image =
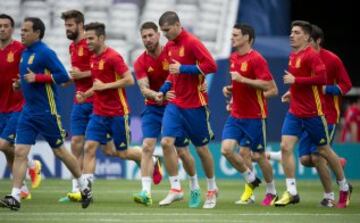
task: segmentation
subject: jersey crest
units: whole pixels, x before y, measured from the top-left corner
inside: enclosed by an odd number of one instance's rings
[[[10,63],[14,62],[14,54],[11,50],[7,55],[7,62]]]
[[[179,50],[179,55],[180,57],[184,57],[185,53],[185,49],[184,46],[181,46]]]
[[[35,54],[33,54],[29,57],[28,62],[29,65],[32,64],[35,58]]]
[[[84,55],[84,51],[83,47],[80,47],[78,50],[78,56],[81,57]]]
[[[104,64],[105,64],[104,60],[100,60],[99,63],[98,68],[99,70],[103,70],[104,68]]]
[[[246,72],[247,71],[248,63],[247,62],[243,62],[241,65],[240,71],[241,70],[242,72]]]

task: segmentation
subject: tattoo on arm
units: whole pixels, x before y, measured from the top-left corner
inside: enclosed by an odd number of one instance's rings
[[[150,89],[149,82],[148,78],[143,78],[139,80],[138,79],[138,83],[140,90],[145,98],[150,99],[154,99],[156,96],[156,92]]]

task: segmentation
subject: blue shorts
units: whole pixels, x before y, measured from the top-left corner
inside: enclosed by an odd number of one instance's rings
[[[145,109],[141,115],[142,119],[142,127],[143,137],[146,138],[157,138],[160,136],[161,132],[162,125],[162,121],[165,109],[165,106],[145,105]],[[175,142],[175,146],[178,147],[185,147],[189,145],[189,141],[186,136],[184,132],[182,132],[182,135],[176,138]]]
[[[232,139],[237,141],[240,146],[244,147],[248,147],[254,152],[263,152],[266,147],[266,119],[240,119],[230,116],[229,116],[226,121],[223,131],[222,140],[228,139]]]
[[[90,140],[98,142],[102,145],[104,145],[113,138],[114,144],[117,150],[126,150],[130,143],[130,138],[131,136],[129,123],[130,121],[128,116],[122,116],[108,117],[92,114],[86,130],[85,137],[86,140]]]
[[[61,117],[60,115],[52,114],[48,112],[43,112],[45,113],[35,115],[25,111],[22,111],[19,117],[17,129],[16,134],[16,144],[35,145],[37,136],[39,133],[49,144],[51,148],[57,148],[61,146],[64,142],[64,140],[66,133],[62,126]]]
[[[73,106],[71,114],[71,135],[74,136],[85,135],[86,128],[91,116],[93,108],[93,104],[91,103],[85,103],[81,104],[73,104]]]
[[[311,140],[307,132],[303,132],[299,142],[299,157],[305,156],[307,155],[316,154],[318,153],[317,148],[317,146],[311,142]],[[329,138],[330,136],[330,144],[332,144],[334,138],[336,127],[335,123],[330,125],[328,125],[328,132],[330,133]]]
[[[166,107],[163,119],[163,128],[162,132],[163,137],[172,137],[176,138],[182,136],[183,132],[188,136],[193,144],[197,147],[205,145],[209,143],[214,137],[213,133],[210,126],[209,117],[210,115],[207,107],[205,106],[199,108],[189,109],[183,109],[171,103],[169,103]]]
[[[12,144],[14,144],[15,137],[16,135],[16,131],[18,120],[19,117],[21,112],[14,112],[12,113],[0,113],[0,138],[1,138],[11,143]]]
[[[314,145],[319,146],[325,145],[329,143],[329,137],[327,124],[324,116],[319,116],[308,118],[299,118],[288,112],[286,115],[282,128],[282,135],[287,135],[296,136],[300,139],[304,131],[308,134],[309,139]]]

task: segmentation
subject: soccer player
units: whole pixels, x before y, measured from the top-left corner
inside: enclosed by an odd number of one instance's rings
[[[168,68],[165,51],[162,50],[163,46],[159,44],[160,36],[157,25],[152,22],[146,22],[141,25],[140,31],[143,43],[146,49],[137,59],[134,64],[135,75],[141,91],[145,98],[145,109],[142,115],[142,130],[144,135],[141,165],[141,171],[142,191],[133,197],[136,202],[148,205],[152,205],[151,190],[151,175],[153,171],[153,162],[152,157],[156,143],[161,131],[163,114],[167,103],[163,102],[158,103],[156,100],[156,94],[165,81],[168,75]],[[176,138],[175,144],[179,157],[182,159],[185,171],[190,175],[190,189],[195,192],[189,201],[189,207],[197,207],[201,204],[200,189],[195,167],[194,160],[189,151],[188,146],[189,140],[185,137]]]
[[[12,170],[14,158],[14,142],[16,134],[16,128],[19,116],[24,104],[24,99],[21,92],[13,88],[13,84],[14,80],[18,79],[20,58],[25,47],[19,42],[11,38],[14,30],[14,21],[11,16],[4,14],[0,14],[0,73],[2,78],[0,80],[0,98],[2,99],[0,102],[0,149],[5,155],[8,167]],[[29,173],[32,183],[32,188],[38,188],[41,182],[41,163],[37,160],[29,160],[28,163]],[[31,195],[24,180],[24,184],[21,188],[21,199],[31,199]]]
[[[137,149],[128,149],[130,137],[129,116],[130,109],[128,105],[125,91],[125,87],[135,84],[131,73],[120,54],[111,48],[105,45],[105,24],[95,22],[85,25],[85,35],[89,50],[94,53],[90,60],[90,68],[94,80],[92,88],[85,92],[77,91],[77,99],[81,103],[85,101],[89,96],[94,95],[93,108],[93,113],[87,126],[85,134],[85,143],[84,166],[83,171],[87,179],[93,182],[96,163],[96,150],[99,145],[105,145],[109,140],[113,139],[116,150],[112,155],[124,159],[128,159],[141,162],[141,151]]]
[[[286,92],[282,97],[282,101],[290,101],[290,107],[283,124],[281,141],[282,163],[286,177],[286,187],[287,189],[279,200],[275,202],[275,206],[285,206],[289,204],[295,204],[301,201],[296,188],[295,171],[295,164],[293,152],[294,147],[303,132],[306,132],[309,136],[310,141],[316,145],[318,153],[327,160],[331,169],[335,173],[340,189],[340,194],[338,207],[346,207],[349,201],[351,192],[351,188],[347,182],[342,168],[338,158],[334,151],[330,148],[329,141],[327,124],[323,112],[324,101],[322,93],[322,85],[326,85],[326,73],[325,66],[316,50],[310,45],[312,28],[309,22],[303,21],[294,21],[291,26],[290,43],[292,50],[289,60],[288,71],[285,71],[284,79],[284,83],[290,85],[290,91]]]
[[[348,107],[345,112],[344,119],[344,124],[343,128],[341,132],[341,142],[348,142],[359,143],[360,141],[360,97],[359,97],[354,100],[356,101],[352,101]]]
[[[251,26],[243,24],[237,24],[233,27],[232,36],[232,46],[237,50],[230,55],[230,71],[232,82],[232,86],[226,86],[223,91],[227,97],[228,91],[231,87],[232,99],[230,114],[225,124],[223,132],[221,149],[222,153],[226,158],[243,176],[246,182],[245,191],[237,203],[242,204],[247,204],[251,202],[253,191],[261,182],[256,176],[252,170],[252,159],[258,163],[263,173],[266,183],[266,195],[261,204],[264,206],[271,206],[277,198],[277,195],[273,178],[273,171],[271,166],[265,155],[266,141],[266,126],[267,108],[265,96],[269,97],[277,94],[277,88],[268,67],[266,60],[256,51],[252,48],[255,38],[255,31]],[[240,150],[249,155],[245,156],[234,152],[234,149],[238,143]]]
[[[33,17],[29,17],[24,20],[21,30],[21,39],[26,48],[22,54],[20,64],[20,81],[21,87],[25,100],[25,104],[19,118],[16,133],[15,156],[13,167],[13,186],[11,194],[0,200],[0,204],[5,207],[15,210],[20,209],[20,197],[22,182],[25,176],[27,156],[30,151],[32,145],[36,143],[36,138],[38,134],[42,135],[52,148],[54,153],[59,159],[63,161],[75,178],[77,178],[82,194],[82,207],[87,208],[92,198],[92,194],[91,189],[85,179],[81,174],[80,166],[77,164],[76,159],[64,146],[64,140],[65,132],[62,127],[61,118],[58,113],[58,97],[55,84],[61,84],[70,81],[65,69],[57,57],[54,51],[41,41],[44,36],[45,30],[44,24],[39,18]]]
[[[213,157],[208,148],[208,143],[213,137],[213,133],[211,129],[209,121],[208,98],[207,92],[202,89],[206,73],[207,74],[216,72],[216,64],[211,55],[202,43],[194,36],[182,28],[178,15],[172,11],[167,11],[159,18],[159,25],[165,37],[169,40],[164,49],[167,56],[167,60],[169,68],[169,75],[167,80],[160,90],[157,97],[159,100],[163,99],[167,91],[173,88],[176,97],[167,104],[164,114],[161,145],[162,145],[165,161],[165,166],[169,174],[171,189],[167,196],[159,203],[161,206],[168,205],[177,200],[182,199],[183,195],[178,174],[177,157],[174,145],[176,138],[185,132],[195,146],[200,157],[207,180],[208,191],[206,197],[203,208],[214,208],[216,205],[216,198],[218,190],[215,182]]]
[[[333,142],[336,125],[339,121],[340,117],[340,106],[341,96],[346,94],[352,87],[351,81],[343,64],[337,55],[321,47],[323,46],[324,36],[322,29],[316,25],[312,25],[311,39],[311,43],[320,56],[325,66],[326,72],[326,85],[323,86],[324,100],[325,103],[324,112],[328,126],[330,144]],[[312,143],[308,133],[304,132],[300,139],[299,146],[299,154],[301,162],[304,166],[311,167],[316,167],[320,177],[320,179],[324,189],[324,197],[320,204],[325,207],[335,207],[335,199],[331,184],[331,176],[327,166],[327,162],[323,157],[319,156],[316,149],[316,145]],[[344,201],[339,201],[340,204],[344,204]]]

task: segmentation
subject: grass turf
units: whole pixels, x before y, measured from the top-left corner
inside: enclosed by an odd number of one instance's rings
[[[158,202],[167,195],[169,185],[166,181],[157,186],[152,186],[154,204],[149,208],[133,202],[133,194],[141,190],[140,181],[114,180],[96,180],[93,188],[94,192],[94,203],[90,205],[88,209],[82,209],[80,203],[58,203],[58,199],[66,194],[70,188],[70,180],[46,179],[38,189],[32,191],[32,199],[23,201],[20,211],[16,212],[0,207],[0,222],[59,222],[63,223],[78,222],[130,222],[147,223],[152,222],[157,223],[170,222],[174,223],[183,222],[204,222],[208,223],[217,222],[231,223],[236,222],[258,223],[287,222],[299,222],[303,223],[312,222],[320,223],[341,222],[359,222],[360,216],[360,181],[353,181],[354,190],[350,207],[345,209],[325,208],[320,207],[319,203],[322,198],[322,191],[319,181],[298,181],[298,188],[301,200],[299,204],[280,208],[270,207],[263,207],[259,205],[264,195],[264,183],[255,191],[256,199],[255,204],[243,206],[235,205],[234,201],[238,200],[243,188],[243,182],[232,180],[217,180],[220,192],[216,209],[206,210],[201,208],[191,209],[187,207],[188,193],[187,181],[182,183],[186,195],[184,200],[165,207],[159,207]],[[11,182],[7,180],[0,180],[0,197],[8,194],[11,189]],[[280,195],[285,189],[283,180],[277,180],[277,190]],[[201,187],[206,188],[205,181],[201,181]],[[337,191],[336,185],[334,185],[335,191]],[[201,195],[205,195],[204,189]]]

